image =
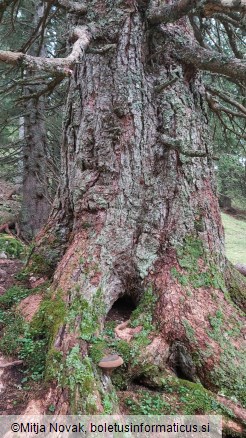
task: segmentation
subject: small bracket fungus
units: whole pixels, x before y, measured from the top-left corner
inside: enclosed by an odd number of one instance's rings
[[[103,369],[104,372],[108,375],[110,375],[114,369],[120,366],[124,363],[123,359],[119,356],[115,354],[115,355],[104,356],[98,364],[99,367]]]

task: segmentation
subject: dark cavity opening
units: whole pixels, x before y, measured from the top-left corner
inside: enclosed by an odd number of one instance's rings
[[[176,364],[173,368],[173,370],[178,378],[190,381],[190,382],[194,382],[195,381],[191,375],[189,371],[189,370],[183,368],[183,364]]]
[[[178,342],[174,342],[171,348],[171,353],[169,359],[169,365],[172,369],[178,378],[184,379],[193,382],[197,382],[196,373],[196,368],[194,364],[191,356],[187,349],[181,342],[177,341]]]
[[[140,374],[140,375],[133,378],[132,381],[132,388],[131,388],[133,391],[135,386],[137,390],[138,389],[141,388],[143,389],[147,389],[153,392],[163,393],[163,390],[153,381],[148,378],[148,376],[143,375],[145,374]]]
[[[237,437],[239,438],[243,436],[241,433],[233,432],[231,433],[227,432],[223,432],[222,430],[222,438],[237,438]]]
[[[124,295],[123,297],[118,298],[116,302],[114,303],[107,316],[106,321],[116,321],[120,323],[120,322],[127,321],[130,317],[132,313],[136,308],[136,306],[132,298],[128,295]]]

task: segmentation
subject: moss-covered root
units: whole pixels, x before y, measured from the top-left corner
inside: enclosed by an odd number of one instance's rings
[[[230,296],[232,300],[239,308],[245,312],[246,310],[246,278],[241,275],[229,261],[227,261],[226,274],[225,276],[227,289]]]
[[[153,414],[174,415],[178,414],[185,415],[193,415],[214,414],[223,416],[223,429],[228,431],[234,436],[243,437],[243,432],[246,424],[245,411],[233,402],[223,397],[220,397],[210,391],[206,390],[201,384],[190,382],[186,380],[180,379],[170,375],[163,377],[163,373],[155,374],[142,375],[141,379],[142,387],[146,385],[146,390],[140,389],[134,393],[134,398],[127,396],[124,401],[130,414]]]
[[[110,378],[101,372],[98,367],[94,364],[89,356],[82,354],[81,347],[78,343],[71,348],[64,361],[62,353],[54,349],[50,350],[48,357],[46,378],[51,379],[56,379],[60,387],[69,394],[68,400],[69,410],[72,414],[94,415],[99,414],[115,414],[118,410],[118,399]]]

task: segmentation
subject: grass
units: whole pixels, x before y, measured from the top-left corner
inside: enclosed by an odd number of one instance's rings
[[[246,221],[242,221],[234,218],[224,213],[221,213],[222,217],[222,220],[225,231],[226,255],[233,264],[240,263],[246,264]]]

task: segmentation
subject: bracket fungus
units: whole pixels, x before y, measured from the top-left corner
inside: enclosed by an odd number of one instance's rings
[[[107,375],[111,375],[112,371],[116,368],[120,366],[124,363],[123,358],[116,354],[113,355],[109,355],[102,358],[98,365]]]

